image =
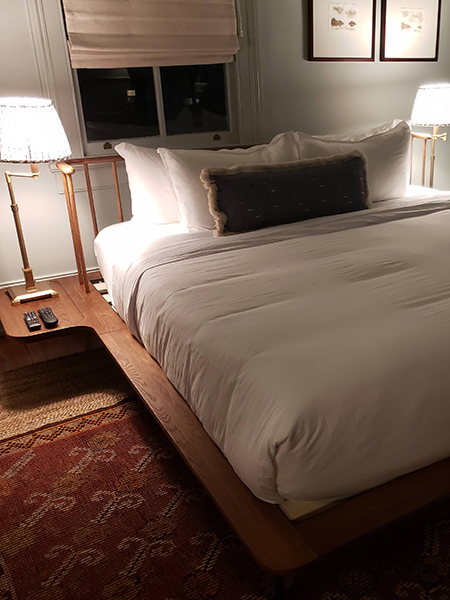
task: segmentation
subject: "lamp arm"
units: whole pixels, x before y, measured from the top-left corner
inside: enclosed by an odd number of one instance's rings
[[[31,163],[30,165],[31,169],[31,173],[21,173],[23,172],[17,173],[7,172],[5,173],[11,177],[31,178],[36,179],[38,179],[40,175],[40,174],[38,165],[35,163]]]
[[[9,192],[11,203],[11,208],[13,215],[23,263],[23,271],[25,278],[25,285],[27,292],[32,292],[36,291],[36,284],[33,276],[33,272],[30,266],[25,243],[19,212],[19,208],[15,199],[12,183],[12,176],[34,178],[39,177],[39,171],[36,165],[32,165],[32,172],[28,174],[26,173],[15,173],[5,172],[5,176]]]

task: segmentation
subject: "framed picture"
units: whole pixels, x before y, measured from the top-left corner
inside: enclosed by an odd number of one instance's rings
[[[375,35],[375,22],[376,0],[333,1],[329,0],[309,0],[309,60],[314,61],[374,61]]]
[[[382,0],[381,61],[438,61],[438,55],[440,20],[441,0]]]

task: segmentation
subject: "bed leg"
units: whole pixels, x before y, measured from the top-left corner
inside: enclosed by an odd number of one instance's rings
[[[284,577],[282,576],[274,576],[274,600],[285,600],[285,596]]]

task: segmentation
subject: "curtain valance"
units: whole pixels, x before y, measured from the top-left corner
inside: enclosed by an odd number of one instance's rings
[[[235,0],[63,0],[71,61],[73,68],[110,68],[224,63],[232,61],[238,49]]]

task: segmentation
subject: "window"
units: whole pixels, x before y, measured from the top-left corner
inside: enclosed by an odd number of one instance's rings
[[[87,155],[93,156],[110,154],[112,146],[120,139],[130,140],[137,144],[153,147],[217,147],[236,144],[252,144],[261,140],[261,116],[260,112],[256,0],[239,0],[243,36],[239,38],[240,49],[234,63],[210,66],[215,73],[211,75],[205,74],[204,67],[172,67],[148,68],[147,90],[153,86],[155,106],[147,99],[146,115],[140,122],[135,114],[132,134],[127,131],[119,133],[109,130],[105,135],[106,123],[116,122],[110,119],[115,110],[125,112],[124,106],[129,112],[133,105],[126,94],[121,97],[124,105],[115,105],[116,100],[108,97],[100,108],[93,96],[106,92],[107,86],[124,86],[128,79],[114,79],[109,69],[98,69],[97,74],[104,70],[107,76],[90,82],[86,81],[88,75],[70,68],[64,17],[61,0],[27,0],[31,31],[36,52],[38,72],[43,96],[53,98],[71,143],[74,156]],[[195,91],[205,87],[197,84],[208,83],[207,92],[198,97],[180,91],[181,97],[189,99],[207,115],[203,121],[197,118],[190,121],[191,133],[187,133],[187,126],[177,134],[172,126],[174,107],[170,106],[168,101],[170,78],[178,77],[179,70],[186,70],[187,75],[183,83],[186,90],[190,85]],[[140,128],[148,128],[144,137],[134,137]],[[218,73],[222,73],[222,79],[216,88]],[[217,96],[217,89],[222,90],[221,101]],[[129,78],[129,73],[122,71],[122,77]],[[100,127],[104,129],[101,133],[93,130]],[[163,81],[167,93],[164,99]],[[127,86],[127,92],[136,88]],[[190,75],[198,68],[201,72]],[[96,70],[89,69],[93,77]],[[81,88],[85,97],[81,99]],[[86,131],[86,120],[90,124]],[[100,116],[96,111],[105,113]]]
[[[209,65],[178,67],[160,67],[166,130],[168,136],[184,133],[193,133],[201,131],[228,131],[228,121],[226,95],[225,67],[222,63],[218,65]]]
[[[230,131],[230,121],[228,113],[226,70],[225,64],[214,65],[182,66],[156,68],[148,67],[109,69],[76,69],[87,143],[100,141],[157,136],[161,137],[206,132],[221,132]],[[154,81],[160,81],[160,85],[156,86]]]
[[[130,69],[123,68],[119,69],[78,69],[77,73],[87,142],[101,141],[111,139],[145,137],[159,135],[159,130],[153,70],[152,68],[142,68]]]

